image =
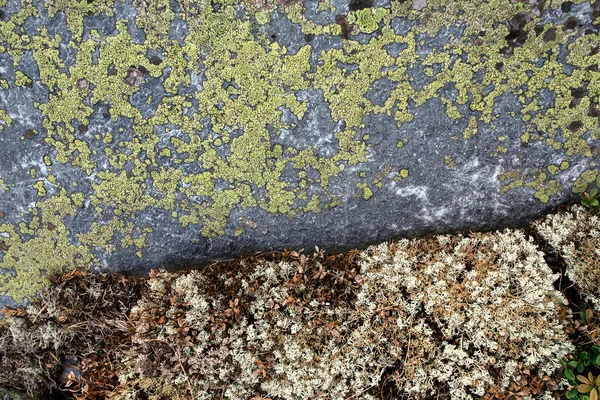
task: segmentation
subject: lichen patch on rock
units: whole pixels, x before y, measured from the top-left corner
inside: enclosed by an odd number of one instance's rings
[[[46,272],[86,266],[99,270],[108,268],[141,273],[161,265],[200,265],[214,259],[272,248],[325,246],[336,250],[371,244],[383,238],[514,225],[530,219],[600,182],[598,167],[600,85],[597,2],[577,0],[568,8],[562,0],[539,2],[446,0],[375,2],[311,4],[299,1],[123,1],[8,0],[0,4],[0,208],[4,214],[0,227],[5,249],[0,251],[0,293],[20,302],[44,286]],[[253,220],[256,227],[243,226],[242,220]]]

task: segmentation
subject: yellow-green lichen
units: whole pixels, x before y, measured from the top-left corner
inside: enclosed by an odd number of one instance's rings
[[[498,146],[497,147],[494,156],[496,156],[500,154],[504,154],[508,152],[508,148],[504,146],[500,145]]]
[[[444,160],[445,164],[450,168],[453,169],[456,167],[456,163],[452,157],[451,155],[445,155]]]
[[[348,16],[348,21],[351,25],[355,23],[358,27],[359,31],[363,33],[371,33],[378,29],[380,23],[385,15],[389,13],[389,9],[379,8],[365,8],[350,13]]]
[[[373,196],[373,192],[369,186],[365,183],[357,183],[356,187],[362,190],[362,197],[364,200],[368,200]]]
[[[43,180],[38,180],[33,186],[37,191],[38,196],[42,197],[46,196],[46,191]],[[35,170],[33,170],[32,178],[33,177],[35,177]]]
[[[551,164],[547,166],[547,168],[548,172],[552,175],[556,175],[559,171],[560,170],[559,166],[558,166],[554,164]]]
[[[475,116],[471,116],[469,120],[469,122],[467,126],[463,132],[463,137],[466,141],[478,132],[478,122],[476,117]]]
[[[159,153],[161,157],[166,157],[170,158],[172,154],[170,149],[168,148],[162,148]]]
[[[499,181],[501,182],[500,189],[500,194],[504,194],[509,191],[517,188],[522,187],[525,181],[525,177],[522,171],[509,171],[503,173],[498,176]]]
[[[316,213],[320,212],[320,200],[318,196],[316,195],[312,195],[310,199],[307,203],[304,208],[304,212],[312,212]]]
[[[7,127],[11,127],[12,125],[12,119],[6,110],[2,109],[0,109],[0,131],[4,130]]]
[[[588,190],[589,186],[596,181],[597,176],[598,177],[599,173],[598,169],[588,169],[581,174],[575,182],[571,190],[575,193],[582,193]]]
[[[68,230],[63,220],[68,216],[75,216],[83,203],[68,197],[64,188],[59,194],[39,203],[32,213],[33,218],[30,223],[22,225],[24,229],[16,228],[10,224],[0,224],[0,231],[3,237],[3,241],[8,249],[3,254],[2,268],[13,271],[13,273],[0,275],[0,288],[18,302],[22,302],[25,297],[32,298],[42,288],[47,284],[47,274],[51,272],[59,272],[69,268],[89,268],[96,261],[86,246],[77,246],[71,243]],[[27,240],[22,234],[30,236]]]
[[[19,87],[23,87],[25,86],[30,87],[33,83],[32,79],[25,75],[22,71],[18,70],[17,70],[15,74],[15,86]]]

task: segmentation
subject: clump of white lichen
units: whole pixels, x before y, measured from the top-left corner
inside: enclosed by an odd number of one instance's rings
[[[108,397],[117,399],[130,398],[132,387],[163,395],[186,391],[198,399],[213,398],[215,392],[229,399],[245,399],[260,394],[270,398],[292,399],[325,398],[372,398],[373,389],[389,378],[398,390],[418,399],[446,390],[454,400],[482,396],[490,387],[504,388],[521,378],[520,371],[535,370],[551,375],[559,366],[558,361],[574,350],[565,333],[567,314],[565,298],[552,287],[555,279],[537,246],[521,232],[508,230],[502,233],[447,236],[372,246],[354,258],[354,267],[334,268],[301,257],[243,265],[239,272],[195,271],[177,275],[164,273],[154,274],[150,281],[149,288],[130,315],[137,328],[132,338],[133,347],[120,366],[120,387]]]
[[[600,289],[599,285],[600,279],[600,218],[581,206],[573,205],[569,212],[560,213],[549,215],[534,225],[537,231],[564,260],[566,265],[566,274],[577,286],[583,297],[592,304],[596,311],[600,311]]]
[[[403,240],[391,246],[385,244],[371,248],[362,255],[361,270],[366,280],[358,296],[354,314],[365,322],[353,333],[356,343],[377,353],[386,354],[393,361],[401,363],[394,376],[397,386],[418,397],[430,392],[440,385],[449,385],[452,399],[469,398],[473,395],[482,396],[490,386],[507,387],[523,368],[534,368],[551,374],[558,366],[558,361],[573,349],[564,332],[564,321],[560,316],[565,307],[565,298],[551,286],[555,279],[536,246],[519,231],[506,231],[498,234],[477,234],[470,237],[446,236],[421,240]],[[492,370],[501,378],[499,382],[492,374]],[[375,338],[369,332],[377,332]]]

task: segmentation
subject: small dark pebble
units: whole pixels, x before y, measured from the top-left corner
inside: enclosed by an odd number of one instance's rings
[[[568,129],[573,132],[575,132],[582,128],[583,127],[583,123],[580,121],[573,121],[570,125],[569,123]]]
[[[277,37],[277,35],[276,34],[272,34],[271,37],[271,39],[275,40]]]
[[[367,8],[369,8],[373,7],[373,0],[350,0],[349,6],[349,10],[351,11],[355,11]]]
[[[598,146],[592,146],[590,149],[592,156],[598,156],[600,153],[600,148],[599,150]]]
[[[534,31],[538,37],[544,30],[544,26],[542,25],[536,25],[534,29]]]
[[[548,42],[556,40],[556,28],[552,27],[547,30],[544,35],[543,38],[545,42]]]
[[[507,57],[510,57],[513,53],[513,47],[509,46],[506,46],[500,49],[500,53]]]
[[[599,68],[597,64],[593,64],[595,65],[591,65],[587,67],[586,68],[587,71],[596,72],[600,71],[599,70]]]
[[[4,218],[5,217],[5,213],[2,211],[0,211],[0,219]]]
[[[112,67],[108,69],[108,75],[116,75],[117,73],[118,72],[116,68]]]
[[[510,30],[522,30],[529,21],[533,18],[531,14],[526,12],[520,12],[514,16],[510,22],[512,29]]]
[[[519,37],[520,33],[520,31],[516,30],[511,30],[508,35],[506,35],[505,39],[508,41],[510,41],[514,40]]]
[[[80,133],[85,134],[88,132],[88,126],[84,125],[79,125],[78,129]]]
[[[348,40],[351,29],[350,25],[347,20],[346,16],[342,15],[338,15],[335,20],[336,24],[340,25],[342,32],[341,36],[344,40]]]
[[[304,35],[304,38],[306,42],[310,42],[314,40],[315,36],[315,34],[309,33]]]
[[[0,241],[0,251],[5,252],[9,250],[9,246],[7,245],[6,244],[4,241]]]
[[[600,51],[600,46],[597,46],[593,48],[590,52],[590,56],[592,56],[598,54]]]
[[[581,100],[580,98],[573,98],[570,104],[569,103],[569,108],[574,108],[578,105],[580,104]]]
[[[600,118],[600,110],[599,106],[592,103],[593,104],[590,104],[588,112],[588,115],[592,117]]]
[[[0,10],[0,20],[4,20],[4,15],[5,15],[3,10]]]
[[[103,115],[104,118],[106,119],[110,118],[110,114],[108,112],[104,112]]]
[[[49,222],[47,225],[47,226],[50,231],[54,231],[57,228],[56,225],[53,224]]]
[[[567,1],[561,5],[561,10],[563,13],[567,13],[570,12],[573,5],[574,4],[570,1]]]
[[[124,80],[125,83],[131,86],[138,87],[140,87],[143,81],[143,72],[141,71],[137,68],[131,67],[128,71],[126,78]]]
[[[524,31],[520,31],[518,36],[515,40],[516,43],[520,45],[523,45],[527,40],[528,36],[528,32]]]
[[[84,78],[82,78],[77,81],[77,85],[78,89],[83,90],[87,88],[88,87],[88,83],[86,79]]]
[[[62,369],[60,374],[57,378],[58,382],[65,383],[69,381],[69,378],[72,374],[76,380],[80,379],[81,363],[79,358],[74,356],[66,357],[65,358],[62,363]]]
[[[149,72],[145,67],[140,65],[140,66],[137,67],[137,68],[142,74],[147,75],[149,74]]]
[[[27,129],[25,135],[28,139],[32,139],[35,135],[35,131],[32,129]]]
[[[564,25],[564,29],[567,30],[571,31],[575,30],[579,27],[580,23],[580,21],[575,17],[571,17],[569,18],[568,18]]]
[[[580,99],[583,98],[586,94],[586,90],[583,88],[578,88],[576,89],[571,89],[571,93],[572,97]]]
[[[154,55],[149,58],[149,62],[154,65],[159,65],[161,64],[163,60],[159,57],[155,55]]]
[[[495,65],[495,69],[498,71],[502,71],[504,66],[504,63],[502,62],[497,62]]]

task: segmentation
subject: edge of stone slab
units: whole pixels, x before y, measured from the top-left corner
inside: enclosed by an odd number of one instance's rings
[[[524,231],[526,235],[533,236],[535,231],[535,224],[548,216],[552,215],[565,213],[569,211],[573,205],[580,205],[580,202],[572,200],[565,203],[560,204],[549,212],[543,212],[530,220],[518,225],[508,225],[501,228],[485,230],[486,229],[467,230],[448,232],[443,232],[411,236],[396,236],[390,237],[385,240],[381,240],[365,243],[364,245],[356,247],[343,251],[332,251],[329,255],[336,255],[358,250],[361,251],[366,249],[371,246],[380,244],[386,241],[393,242],[404,239],[422,239],[444,235],[462,235],[466,236],[472,233],[489,233],[500,232],[505,229],[518,230]],[[226,259],[214,259],[209,262],[201,264],[196,263],[192,260],[179,259],[177,256],[172,257],[170,262],[161,268],[167,272],[174,272],[196,270],[201,270],[211,265],[220,264],[235,264],[249,257],[256,256],[265,256],[279,254],[286,250],[293,251],[301,251],[298,249],[287,249],[281,250],[277,249],[272,251],[258,251]],[[0,295],[0,311],[4,308],[14,309],[27,307],[33,299],[25,298],[23,302],[17,302],[8,295]],[[146,278],[149,273],[129,273],[125,271],[118,270],[114,271],[106,271],[90,270],[91,273],[103,273],[132,276],[136,276]],[[0,325],[2,324],[4,317],[0,312]],[[327,247],[322,249],[328,251]],[[67,273],[66,269],[63,273]]]

